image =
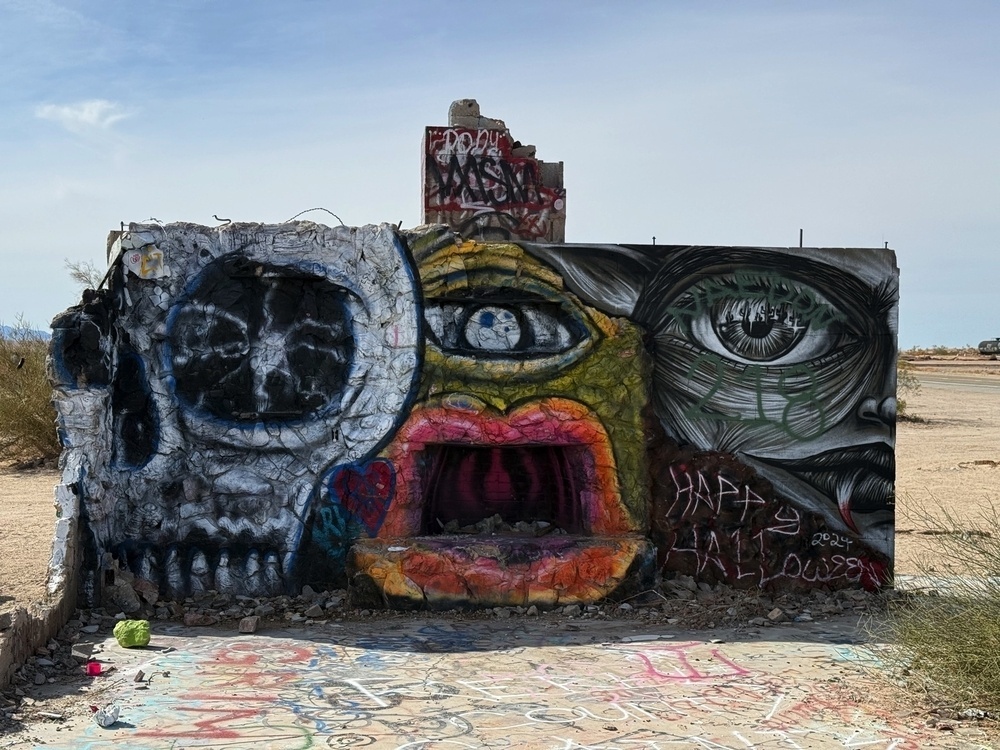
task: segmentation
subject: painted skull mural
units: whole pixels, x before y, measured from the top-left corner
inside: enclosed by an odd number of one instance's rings
[[[278,593],[300,575],[299,552],[316,480],[326,469],[365,459],[391,435],[407,408],[419,371],[421,323],[411,259],[394,232],[387,226],[350,229],[299,223],[276,226],[235,224],[216,230],[185,224],[160,226],[133,225],[117,241],[122,249],[108,288],[53,321],[53,368],[64,437],[64,480],[79,492],[96,566],[107,551],[173,596],[213,589],[235,593]],[[141,263],[149,255],[160,259],[152,272]]]
[[[897,272],[892,251],[503,243],[466,241],[440,225],[401,232],[388,225],[334,229],[300,221],[281,225],[133,225],[117,239],[121,250],[107,287],[54,321],[53,369],[64,442],[64,481],[79,493],[89,546],[89,596],[97,596],[110,557],[172,596],[208,589],[258,595],[349,582],[358,601],[395,606],[544,605],[591,602],[646,586],[659,569],[745,586],[878,586],[891,579]]]

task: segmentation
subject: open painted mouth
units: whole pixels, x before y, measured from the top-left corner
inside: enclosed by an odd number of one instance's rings
[[[385,453],[396,469],[396,494],[376,539],[358,540],[352,549],[352,574],[393,606],[454,606],[458,603],[485,606],[580,603],[598,600],[618,588],[634,568],[652,559],[652,547],[640,533],[640,521],[623,504],[610,442],[600,422],[584,405],[570,400],[551,398],[527,402],[501,414],[480,401],[463,396],[416,408]]]
[[[893,503],[895,465],[893,448],[883,443],[874,443],[854,447],[832,450],[802,459],[792,460],[777,460],[761,458],[757,460],[787,472],[812,486],[825,495],[836,500],[840,515],[849,528],[858,531],[854,518],[854,513],[873,513],[891,508]]]
[[[425,452],[424,509],[421,526],[421,536],[448,533],[531,533],[538,536],[555,531],[571,534],[583,534],[585,527],[580,499],[587,486],[587,467],[592,461],[586,446],[526,446],[492,447],[446,444],[428,446]]]

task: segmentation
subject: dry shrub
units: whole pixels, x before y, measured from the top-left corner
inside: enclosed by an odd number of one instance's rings
[[[935,345],[928,347],[912,347],[901,352],[902,356],[916,359],[936,357],[957,359],[966,358],[979,359],[980,357],[977,347],[969,345],[958,347],[952,347],[940,345]]]
[[[897,417],[905,421],[924,421],[908,411],[908,404],[905,396],[914,395],[920,392],[921,385],[919,380],[913,371],[913,366],[905,360],[897,359]]]
[[[961,522],[944,510],[937,519],[925,513],[921,518],[922,533],[934,537],[934,552],[919,563],[919,587],[909,596],[901,598],[890,608],[886,622],[894,647],[885,657],[895,673],[937,705],[985,710],[993,714],[1000,712],[1000,536],[1000,514],[992,506],[971,523]]]
[[[56,413],[51,401],[52,391],[46,372],[47,340],[19,318],[16,324],[0,335],[0,462],[23,462],[56,458],[61,450],[56,429]]]

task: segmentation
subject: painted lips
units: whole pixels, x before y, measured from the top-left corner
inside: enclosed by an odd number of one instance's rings
[[[883,443],[874,443],[848,448],[831,450],[802,459],[793,460],[757,459],[762,462],[787,472],[814,487],[827,496],[836,499],[841,518],[850,529],[858,531],[853,515],[857,513],[873,513],[891,509],[894,493],[893,489],[895,466],[893,448]]]
[[[384,454],[396,467],[396,494],[376,539],[359,541],[351,552],[354,575],[368,578],[395,607],[406,601],[416,605],[464,601],[493,606],[567,603],[596,601],[614,591],[643,558],[649,556],[649,545],[641,535],[641,524],[623,504],[610,440],[599,420],[584,404],[563,398],[535,399],[501,413],[476,398],[453,396],[416,408]],[[527,461],[538,461],[536,475],[550,474],[556,465],[572,476],[574,513],[580,533],[545,540],[517,537],[477,537],[427,536],[426,511],[428,504],[445,505],[451,495],[466,508],[476,503],[494,506],[493,489],[468,482],[467,461],[490,463],[500,485],[513,485],[511,473]],[[442,450],[460,453],[453,470],[434,471]],[[557,449],[560,459],[534,457],[549,449]],[[461,497],[464,492],[482,496],[473,502]],[[533,506],[537,506],[537,493],[527,492]]]

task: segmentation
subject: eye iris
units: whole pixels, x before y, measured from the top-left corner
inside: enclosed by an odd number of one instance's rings
[[[787,305],[774,306],[762,301],[728,300],[718,305],[713,313],[712,324],[721,343],[733,353],[746,359],[760,361],[775,359],[787,353],[803,339],[807,328]]]
[[[503,351],[515,349],[520,341],[522,333],[520,324],[513,312],[507,309],[493,306],[479,308],[470,317],[465,327],[465,336],[469,344],[476,348],[491,351]]]

